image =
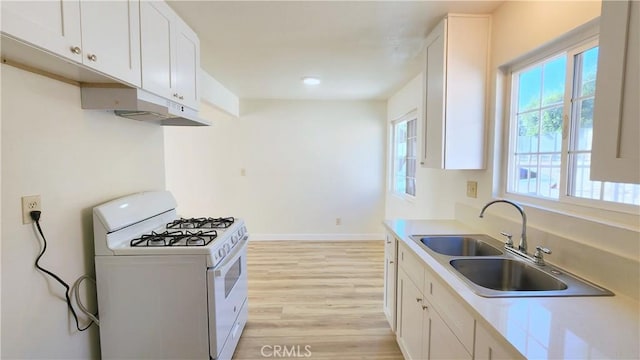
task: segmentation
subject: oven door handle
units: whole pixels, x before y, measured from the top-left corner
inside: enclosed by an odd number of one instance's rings
[[[225,258],[224,262],[220,264],[214,268],[216,277],[222,276],[222,274],[227,272],[229,266],[237,259],[237,255],[244,250],[248,243],[248,235],[244,235],[242,239],[234,249],[232,253]]]

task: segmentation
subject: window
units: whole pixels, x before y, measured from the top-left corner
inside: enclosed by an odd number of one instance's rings
[[[415,185],[416,157],[417,151],[417,116],[415,111],[394,122],[393,123],[393,153],[392,190],[396,193],[403,195],[415,196],[416,192]]]
[[[514,67],[511,72],[510,135],[507,181],[507,192],[539,198],[593,205],[597,205],[596,201],[603,201],[636,205],[640,205],[640,185],[589,181],[593,115],[598,53],[597,40],[567,49],[522,68]]]

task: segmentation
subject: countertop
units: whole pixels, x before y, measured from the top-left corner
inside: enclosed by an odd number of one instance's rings
[[[455,220],[386,220],[383,225],[410,248],[450,286],[474,313],[477,320],[489,325],[525,357],[531,359],[640,359],[640,302],[623,295],[604,297],[494,298],[486,298],[476,295],[455,273],[453,268],[444,266],[408,237],[414,234],[446,235],[451,234],[478,234],[478,232]],[[635,276],[638,274],[621,274],[621,276]]]

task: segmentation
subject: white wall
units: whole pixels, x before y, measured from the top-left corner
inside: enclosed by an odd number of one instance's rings
[[[81,274],[94,274],[92,219],[92,207],[110,199],[138,191],[164,188],[163,133],[160,126],[124,119],[103,111],[86,111],[81,109],[79,88],[7,66],[2,64],[2,132],[1,136],[2,206],[2,289],[2,358],[63,359],[99,358],[98,331],[94,325],[88,332],[78,333],[67,310],[60,285],[49,280],[34,268],[34,261],[41,248],[31,225],[22,225],[20,196],[40,194],[43,210],[41,224],[48,241],[48,248],[40,264],[72,284]],[[95,302],[89,299],[90,308],[95,309]]]
[[[391,190],[391,179],[387,178],[385,218],[432,219],[451,219],[454,215],[454,208],[455,202],[451,200],[461,191],[466,191],[466,186],[460,174],[475,173],[471,171],[456,171],[425,168],[418,165],[416,172],[416,195],[414,199],[409,200],[394,194]],[[408,83],[388,100],[387,109],[388,133],[391,134],[391,125],[393,121],[416,109],[418,114],[418,119],[423,119],[424,109],[424,75],[421,73]],[[420,120],[417,127],[418,134],[422,134],[424,123]],[[423,138],[419,135],[417,147],[421,150]],[[387,138],[387,148],[391,147],[391,139],[390,134]],[[391,161],[388,157],[388,166],[391,166]]]
[[[235,116],[239,116],[239,98],[225,87],[208,73],[200,68],[199,75],[198,91],[199,90],[202,102],[205,102],[226,113]]]
[[[378,101],[316,101],[253,100],[241,102],[241,118],[233,119],[205,107],[207,112],[218,119],[212,127],[205,129],[167,128],[165,132],[167,187],[176,195],[181,214],[191,216],[240,216],[244,218],[255,239],[352,239],[381,237],[383,213],[385,114],[385,103]],[[202,170],[195,178],[181,172],[180,168],[198,167]],[[336,226],[337,217],[342,218],[342,225]],[[247,176],[240,175],[243,168]]]
[[[517,213],[508,206],[492,207],[490,216],[483,222],[476,221],[477,213],[484,204],[496,197],[500,197],[500,184],[503,132],[503,77],[498,68],[540,47],[600,15],[600,1],[573,2],[521,1],[507,1],[494,12],[492,22],[489,129],[488,140],[488,170],[478,171],[446,171],[418,168],[417,172],[416,199],[412,203],[387,193],[385,213],[386,218],[459,218],[497,237],[499,229],[489,223],[493,217],[495,224],[511,224],[507,230],[518,235],[520,219]],[[640,247],[638,228],[640,224],[638,215],[626,215],[596,210],[581,210],[579,216],[590,220],[585,220],[569,215],[569,211],[558,212],[527,206],[529,225],[534,235],[529,240],[530,246],[541,244],[557,249],[555,255],[548,256],[550,261],[593,279],[610,284],[617,291],[626,291],[628,295],[638,298],[637,271],[639,267]],[[421,74],[388,100],[388,120],[392,120],[417,107],[421,115],[423,98],[422,78]],[[466,198],[466,180],[478,181],[478,199]],[[620,277],[620,273],[636,272],[632,277]],[[607,233],[616,235],[610,238],[603,237]]]

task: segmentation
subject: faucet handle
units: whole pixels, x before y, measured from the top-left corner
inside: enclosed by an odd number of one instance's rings
[[[505,243],[505,246],[509,247],[513,247],[513,245],[512,234],[505,232],[501,232],[499,233],[507,238],[507,239]]]
[[[545,265],[544,258],[544,254],[552,254],[551,250],[545,247],[540,246],[536,246],[536,251],[534,254],[534,260],[536,264],[541,266]]]

